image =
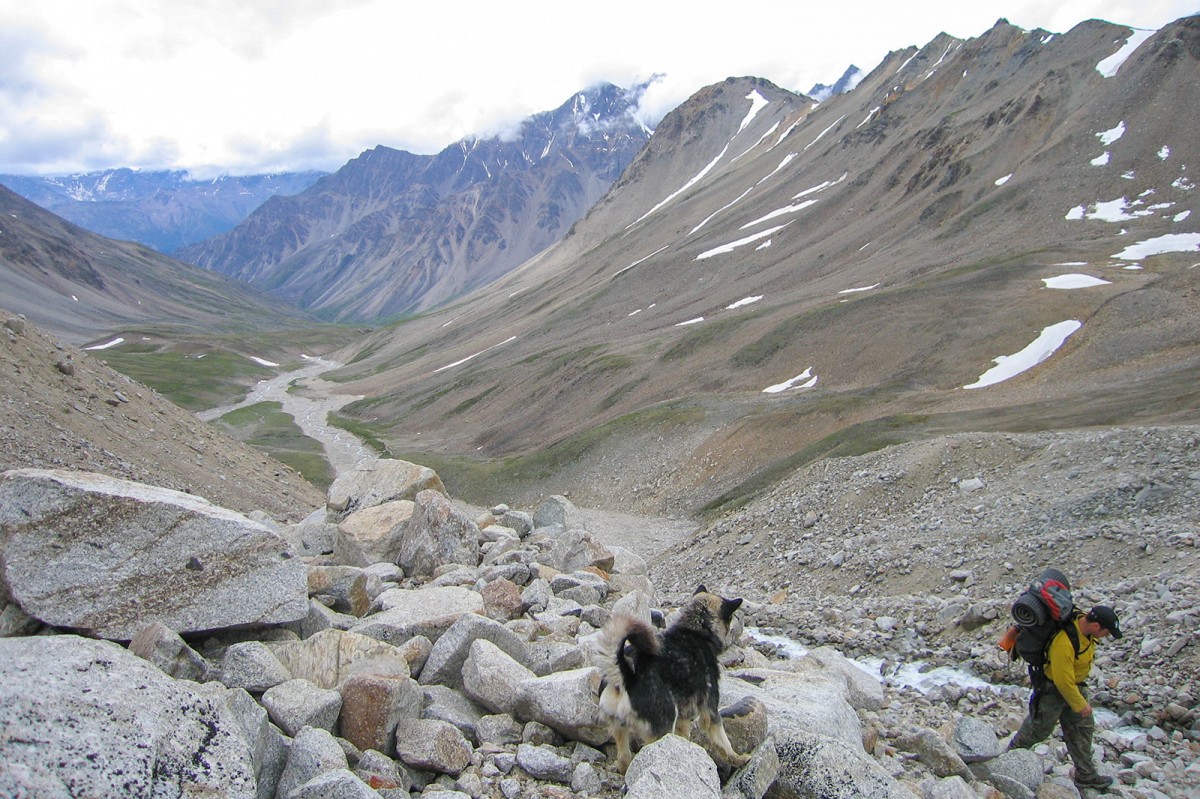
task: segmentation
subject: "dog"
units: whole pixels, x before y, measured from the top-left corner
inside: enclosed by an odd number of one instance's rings
[[[599,663],[603,679],[599,705],[617,747],[618,769],[624,774],[632,759],[631,739],[636,737],[643,746],[671,732],[686,738],[697,718],[710,740],[730,766],[741,767],[749,758],[734,751],[724,728],[719,711],[719,654],[724,647],[733,615],[742,603],[742,599],[727,599],[709,592],[701,584],[676,621],[660,633],[645,622],[626,616],[616,616],[605,624],[601,636]]]

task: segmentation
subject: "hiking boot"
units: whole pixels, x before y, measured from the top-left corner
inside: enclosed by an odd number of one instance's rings
[[[1114,778],[1110,776],[1100,775],[1097,774],[1090,777],[1076,777],[1074,781],[1076,786],[1081,789],[1085,788],[1089,788],[1101,791],[1104,791],[1114,783]]]

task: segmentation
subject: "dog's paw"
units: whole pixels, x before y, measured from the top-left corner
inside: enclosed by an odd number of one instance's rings
[[[733,753],[733,755],[729,760],[731,765],[736,769],[745,766],[750,760],[750,755]]]

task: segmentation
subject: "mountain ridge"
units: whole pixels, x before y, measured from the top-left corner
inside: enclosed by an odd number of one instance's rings
[[[135,241],[167,254],[233,228],[269,197],[297,193],[310,185],[324,173],[310,172],[238,176],[224,175],[205,180],[194,179],[186,170],[145,170],[118,168],[96,172],[49,177],[0,175],[0,182],[25,198],[86,229],[109,238]]]
[[[109,239],[81,228],[0,185],[0,292],[9,311],[18,313],[76,344],[128,326],[158,325],[168,330],[212,333],[313,325],[314,318],[261,292],[211,272],[175,260],[139,244]]]
[[[562,241],[471,298],[369,337],[358,360],[342,372],[349,391],[370,397],[347,411],[376,425],[397,451],[462,457],[464,473],[574,442],[610,447],[615,461],[656,439],[648,418],[675,418],[675,440],[630,466],[629,482],[649,485],[644,510],[693,511],[769,474],[842,431],[904,439],[942,424],[1024,429],[1195,417],[1197,391],[1182,375],[1198,362],[1197,336],[1181,321],[1196,311],[1186,252],[1137,261],[1116,257],[1129,245],[1193,228],[1186,164],[1198,157],[1178,114],[1193,90],[1200,25],[1195,17],[1173,23],[1146,41],[1108,78],[1097,69],[1133,35],[1128,27],[1089,21],[1058,37],[1001,23],[967,42],[942,34],[923,47],[894,51],[851,92],[818,105],[781,89],[749,120],[752,91],[771,94],[765,81],[738,78],[704,89],[666,117],[623,175]],[[1022,350],[1044,329],[1068,318],[1084,325],[1046,365],[985,391],[964,391],[999,358]],[[564,465],[558,475],[590,502],[603,502],[594,471]],[[1104,280],[1098,288],[1059,291],[1041,281],[1075,270]],[[1127,200],[1123,219],[1071,218],[1081,204],[1094,213],[1119,191]],[[815,387],[763,394],[810,369]],[[1124,122],[1124,136],[1106,144],[1102,135]]]
[[[330,319],[369,319],[424,310],[486,284],[556,241],[613,181],[649,134],[633,116],[637,93],[606,84],[578,93],[556,110],[529,117],[511,137],[470,138],[454,143],[433,156],[419,156],[381,146],[367,151],[296,197],[272,199],[232,232],[179,252],[181,258],[251,283]]]

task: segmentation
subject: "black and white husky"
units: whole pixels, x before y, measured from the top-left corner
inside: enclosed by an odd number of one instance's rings
[[[616,616],[605,625],[601,639],[600,665],[603,681],[599,704],[618,749],[618,768],[624,773],[632,759],[631,736],[646,744],[672,732],[687,739],[693,722],[698,719],[707,736],[731,766],[742,766],[748,758],[733,751],[719,713],[719,654],[724,647],[732,616],[743,600],[727,599],[711,593],[700,585],[676,621],[660,633],[647,623],[627,616]]]

